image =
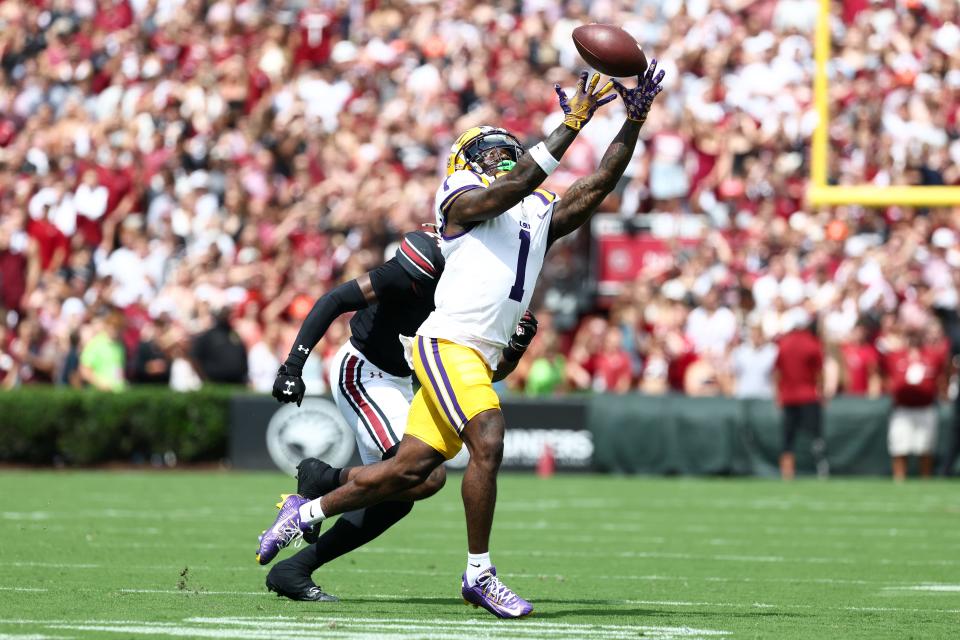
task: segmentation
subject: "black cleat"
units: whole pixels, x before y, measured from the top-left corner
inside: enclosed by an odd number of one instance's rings
[[[269,590],[276,593],[279,598],[281,596],[296,601],[333,602],[339,602],[339,598],[323,591],[321,587],[317,586],[313,586],[302,590],[291,592],[287,592],[275,587],[268,581],[267,586]]]
[[[284,570],[283,563],[278,563],[268,574],[265,582],[268,590],[280,596],[296,601],[331,602],[338,602],[339,598],[323,591],[321,587],[314,584],[310,578],[301,576],[290,570]]]

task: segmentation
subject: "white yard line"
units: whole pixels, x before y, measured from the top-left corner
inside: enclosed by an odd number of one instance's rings
[[[960,566],[960,560],[943,559],[931,560],[911,560],[883,558],[869,558],[857,559],[839,556],[795,556],[736,554],[699,554],[675,552],[640,551],[613,552],[578,550],[572,551],[542,550],[510,550],[502,549],[496,551],[497,555],[520,556],[525,558],[548,557],[573,558],[592,557],[609,558],[613,557],[628,558],[663,559],[684,560],[765,563],[836,564],[858,565],[863,564],[875,564],[913,566]],[[436,556],[439,551],[432,549],[383,546],[379,545],[374,547],[362,547],[354,553],[402,555],[423,555]]]
[[[543,637],[545,631],[552,635],[574,632],[578,634],[587,633],[593,638],[619,639],[636,636],[636,628],[627,628],[620,630],[605,630],[587,625],[574,629],[550,628],[528,625],[524,622],[512,626],[508,632],[503,627],[503,623],[497,623],[497,627],[487,627],[475,624],[475,621],[463,621],[441,624],[416,620],[408,620],[402,623],[382,623],[373,621],[357,622],[346,621],[341,618],[333,618],[329,626],[336,625],[336,630],[348,630],[352,628],[363,632],[377,631],[410,634],[420,637],[433,637],[438,631],[441,635],[466,631],[465,627],[478,628],[488,631],[506,633],[515,638]],[[219,622],[218,626],[227,626],[234,625],[261,630],[265,627],[284,634],[304,632],[304,622],[286,623],[275,623],[249,622],[245,623]]]
[[[893,612],[930,613],[960,613],[960,609],[924,608],[851,606],[827,606],[808,604],[796,604],[792,603],[782,604],[752,603],[754,604],[721,602],[699,602],[656,600],[626,600],[631,604],[683,607],[692,607],[699,606],[729,608],[751,608],[755,607],[775,609],[811,609],[841,611]]]
[[[519,622],[511,629],[527,629],[532,628],[556,631],[587,631],[591,630],[617,632],[631,631],[639,628],[660,629],[673,629],[677,627],[640,627],[636,625],[622,624],[549,622],[532,617]],[[285,625],[303,624],[304,620],[283,616],[242,616],[238,617],[194,617],[185,619],[184,622],[188,622],[221,625],[247,625],[267,622]],[[492,618],[463,620],[436,618],[416,620],[412,623],[434,627],[460,627],[466,625],[475,628],[503,629],[503,623]],[[330,620],[342,624],[365,624],[374,623],[384,625],[411,625],[411,618],[390,617],[376,618],[352,616],[330,616]]]
[[[940,592],[960,592],[960,584],[932,584],[907,585],[903,586],[892,586],[884,587],[884,590],[889,590],[904,591],[902,590],[913,591]]]
[[[246,508],[233,509],[228,513],[209,507],[199,507],[192,509],[145,510],[137,509],[117,509],[113,508],[47,511],[0,511],[0,520],[23,521],[42,521],[55,520],[74,521],[85,518],[96,519],[128,519],[161,521],[166,520],[197,520],[215,516],[219,522],[228,521],[245,522],[251,517],[255,517],[270,513],[264,506],[253,506]]]
[[[932,535],[948,538],[960,538],[960,531],[938,530],[904,527],[883,527],[865,528],[855,520],[848,526],[802,526],[775,526],[767,524],[770,518],[747,518],[749,522],[756,525],[751,530],[771,534],[795,534],[800,533],[824,536],[865,537],[928,537]],[[497,529],[527,531],[531,530],[560,531],[602,531],[636,533],[658,531],[662,528],[650,525],[651,516],[644,513],[642,506],[633,508],[638,512],[618,512],[618,520],[635,520],[640,522],[592,522],[585,524],[578,522],[557,522],[540,519],[527,522],[496,523]],[[743,523],[723,524],[711,520],[710,524],[689,524],[678,526],[676,530],[687,533],[714,535],[718,533],[743,534]],[[464,530],[463,521],[452,518],[431,523],[430,528],[416,533],[428,534],[437,529]]]
[[[758,602],[749,603],[665,600],[610,599],[607,606],[637,605],[683,607],[751,608],[788,609],[824,609],[838,611],[876,611],[899,612],[960,613],[960,609],[898,607],[864,606],[827,606],[807,604],[783,603],[778,604]],[[186,596],[230,596],[277,597],[269,591],[195,590],[189,589],[119,589],[119,593]],[[389,601],[417,600],[417,597],[398,594],[356,594],[355,598]],[[917,585],[913,587],[890,587],[886,589],[893,590],[904,589],[922,591],[960,591],[960,585]],[[221,620],[217,618],[192,618],[187,621],[201,621],[208,622]],[[239,620],[260,620],[264,618],[242,618],[233,617],[227,618],[235,623]],[[537,622],[538,627],[547,624],[553,625],[570,626],[565,623],[553,623]],[[377,618],[373,620],[399,621],[404,619]],[[343,618],[350,621],[369,620],[366,618]],[[9,620],[0,620],[0,624],[14,622]],[[447,624],[442,620],[438,620],[436,624]],[[344,599],[349,602],[350,597]]]
[[[852,558],[844,556],[800,556],[790,557],[778,555],[740,554],[703,554],[653,551],[628,551],[612,553],[602,551],[524,550],[501,549],[497,551],[498,555],[510,555],[526,557],[557,557],[561,558],[598,557],[647,558],[651,559],[704,560],[731,562],[842,564],[853,565],[878,563],[888,565],[927,566],[960,566],[960,560],[945,559],[927,560],[910,560],[886,558]],[[362,547],[354,552],[362,554],[392,554],[436,556],[442,554],[459,555],[460,551],[454,548],[444,549],[433,549],[377,546],[373,547]],[[86,546],[92,548],[128,549],[184,549],[184,545],[179,543],[116,541],[87,542]],[[192,550],[250,549],[250,545],[246,543],[202,543],[192,542],[187,547]],[[862,547],[862,545],[846,544],[829,544],[800,546],[820,547],[824,550],[834,549],[845,550]],[[664,542],[664,538],[634,538],[633,542],[657,544]],[[726,544],[749,547],[748,543],[736,541],[719,541]],[[924,544],[911,546],[916,549],[940,548]],[[598,541],[585,536],[584,540]]]
[[[711,576],[695,576],[675,574],[600,574],[591,577],[603,580],[654,582],[694,582],[741,583],[784,583],[854,585],[870,585],[889,590],[909,589],[914,590],[928,590],[914,583],[906,584],[897,581],[854,579],[826,578]],[[341,566],[332,570],[332,574],[346,574],[403,575],[433,577],[445,577],[451,575],[451,571],[400,569],[387,566],[376,568],[360,568],[349,566]],[[1,562],[0,566],[35,567],[62,569],[101,569],[107,565],[79,563]],[[187,564],[193,572],[209,571],[214,572],[260,573],[259,568],[242,566],[228,567],[215,567]],[[512,572],[503,574],[516,579],[534,579],[561,580],[575,577],[571,575]],[[123,565],[128,570],[181,571],[183,563],[168,565]],[[44,591],[48,589],[31,589],[12,586],[0,586],[0,590],[23,591]],[[122,589],[128,592],[150,592],[142,589]],[[155,592],[163,593],[168,591],[159,589]],[[940,589],[948,592],[953,589]]]
[[[90,632],[123,634],[128,636],[137,635],[156,635],[193,638],[216,638],[223,639],[232,638],[240,640],[271,640],[277,637],[276,630],[267,628],[260,630],[239,629],[235,630],[224,630],[186,626],[158,626],[149,624],[114,626],[105,625],[75,624],[51,625],[50,629],[59,629]],[[324,638],[338,638],[346,640],[371,640],[386,639],[391,640],[411,637],[401,635],[366,633],[343,633],[328,629],[323,629]],[[307,630],[302,633],[286,631],[283,636],[294,638],[317,638],[317,630]],[[441,640],[454,640],[459,637],[445,638]]]
[[[881,538],[930,537],[955,538],[960,537],[960,532],[899,527],[869,529],[854,525],[848,527],[802,526],[796,527],[760,525],[753,528],[757,532],[773,535],[790,534],[807,534],[820,537],[844,537],[851,538],[876,537]],[[661,527],[653,527],[649,524],[618,522],[614,523],[594,522],[586,524],[537,520],[523,523],[510,522],[498,523],[496,529],[522,531],[539,530],[548,531],[556,538],[566,540],[577,540],[582,537],[596,540],[597,535],[607,532],[637,533],[660,532]],[[727,526],[713,523],[709,525],[684,525],[670,531],[670,537],[654,535],[630,539],[657,542],[675,538],[678,532],[702,537],[720,534],[740,535],[743,530],[742,524]],[[93,524],[88,527],[91,534],[114,535],[163,535],[165,531],[157,527],[123,526],[102,527]],[[37,519],[25,517],[27,512],[20,513],[5,512],[8,520],[22,522],[17,526],[22,530],[72,532],[78,529],[76,525],[51,524],[47,522],[22,524],[24,520]],[[418,537],[448,539],[448,535],[436,529],[464,531],[463,521],[452,519],[432,523],[430,528],[415,532]],[[192,527],[186,525],[178,527],[178,531],[189,533],[207,531],[202,527]],[[806,542],[800,542],[813,547],[820,544],[816,541]],[[731,542],[751,543],[734,537]],[[630,514],[619,514],[621,518],[630,519]],[[572,537],[562,534],[571,531]],[[0,514],[1,527],[4,514]]]
[[[300,638],[325,637],[349,640],[410,640],[414,638],[426,638],[444,640],[483,637],[518,638],[525,640],[576,640],[586,637],[594,637],[605,640],[629,640],[640,636],[662,640],[705,638],[730,635],[727,631],[664,626],[556,623],[536,620],[524,620],[508,626],[491,619],[445,619],[419,620],[400,618],[351,617],[325,616],[321,618],[303,619],[278,616],[274,617],[196,617],[177,622],[167,622],[96,620],[77,621],[55,620],[0,620],[0,625],[27,625],[42,626],[49,630],[69,630],[85,632],[182,637],[211,638],[236,638],[242,640],[265,640],[280,637]]]
[[[48,625],[71,624],[105,624],[114,625],[135,624],[174,625],[180,623],[166,622],[148,622],[133,620],[97,619],[82,621],[78,620],[56,619],[35,619],[13,618],[4,619],[0,617],[0,625]]]
[[[75,536],[78,530],[87,529],[83,533],[89,535],[107,535],[128,536],[132,534],[153,536],[166,535],[166,531],[155,527],[103,527],[93,524],[85,526],[81,524],[67,525],[60,525],[45,523],[31,523],[6,526],[14,526],[21,531],[65,532]],[[191,528],[178,527],[178,531],[204,531],[202,527]]]
[[[266,591],[224,591],[220,590],[214,591],[209,591],[201,588],[196,590],[188,587],[183,589],[137,589],[127,588],[117,590],[121,593],[144,594],[161,594],[184,595],[192,596],[195,595],[211,595],[246,596],[275,596],[274,593]]]
[[[32,561],[15,561],[11,562],[0,562],[0,567],[39,568],[94,570],[109,568],[113,571],[138,571],[142,570],[157,571],[180,571],[186,566],[192,570],[203,571],[232,572],[240,572],[245,573],[258,570],[253,566],[245,566],[241,565],[222,567],[216,567],[181,561],[173,564],[151,565],[135,565],[123,563],[119,565],[88,563],[63,563]]]
[[[50,562],[28,561],[15,561],[2,563],[2,566],[19,567],[57,568],[84,569],[99,569],[104,567],[104,565],[89,563],[60,563]]]

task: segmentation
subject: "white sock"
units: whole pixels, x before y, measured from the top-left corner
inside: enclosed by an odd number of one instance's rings
[[[466,573],[466,578],[468,586],[472,586],[476,584],[477,579],[480,574],[492,566],[489,552],[481,554],[474,554],[468,553],[468,559]]]
[[[301,523],[303,523],[311,526],[326,519],[326,517],[323,513],[321,507],[321,498],[319,498],[302,505],[299,510]]]

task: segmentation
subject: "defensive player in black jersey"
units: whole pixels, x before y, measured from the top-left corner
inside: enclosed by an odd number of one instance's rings
[[[355,433],[362,463],[366,465],[392,456],[403,434],[413,393],[411,372],[399,336],[412,336],[434,308],[434,289],[445,264],[436,235],[421,230],[405,234],[394,257],[372,271],[339,286],[318,299],[301,328],[292,349],[276,378],[273,394],[280,402],[301,402],[306,389],[300,374],[308,356],[333,321],[341,314],[357,310],[350,323],[352,334],[330,363],[330,387],[337,406]],[[435,469],[426,482],[390,500],[344,515],[316,541],[305,533],[304,538],[315,543],[274,566],[266,578],[267,589],[295,600],[337,600],[312,582],[311,574],[320,566],[376,538],[411,511],[413,501],[429,497],[441,489],[446,476],[442,466]],[[336,469],[316,459],[306,459],[298,467],[298,494],[306,500],[315,499],[346,482],[354,469]],[[500,380],[512,371],[536,332],[536,319],[528,312],[522,320],[494,377]],[[300,531],[267,531],[264,536],[300,535]],[[262,544],[257,561],[266,565],[274,556],[265,557]]]

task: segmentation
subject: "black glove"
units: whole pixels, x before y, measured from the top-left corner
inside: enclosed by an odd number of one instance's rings
[[[299,408],[305,394],[305,385],[302,379],[302,366],[297,366],[289,362],[280,366],[273,388],[272,394],[280,403],[290,403],[295,401]]]
[[[512,362],[518,361],[523,355],[537,333],[538,321],[530,310],[527,310],[520,319],[516,331],[509,341],[507,346],[503,352],[503,357]]]

